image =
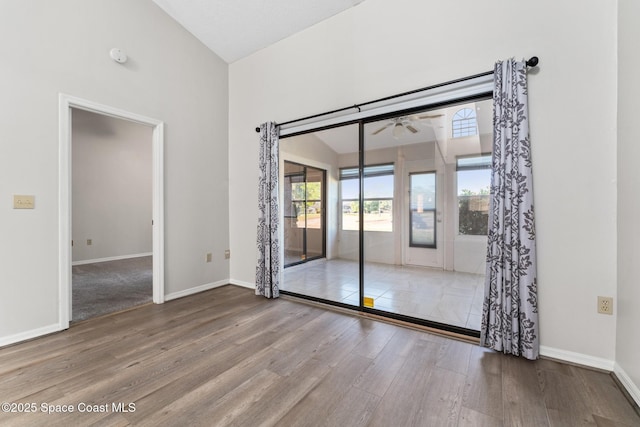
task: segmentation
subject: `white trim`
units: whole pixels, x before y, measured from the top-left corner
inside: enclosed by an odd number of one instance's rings
[[[23,332],[13,335],[7,336],[0,338],[0,347],[9,345],[31,339],[36,338],[48,334],[57,332],[61,330],[60,324],[56,323],[51,325]]]
[[[71,235],[71,137],[71,125],[70,102],[60,94],[59,99],[59,193],[58,215],[59,219],[59,279],[58,288],[59,307],[58,320],[60,325],[59,330],[68,329],[71,316],[71,262],[72,258]]]
[[[165,301],[164,288],[164,166],[163,157],[164,149],[163,122],[155,119],[61,93],[59,97],[59,293],[59,330],[68,329],[71,316],[71,185],[72,166],[71,155],[71,107],[129,121],[152,127],[152,157],[153,183],[152,210],[153,224],[152,228],[153,248],[153,302],[159,304]]]
[[[247,288],[254,289],[255,291],[255,283],[247,282],[234,279],[231,279],[227,282],[230,284]]]
[[[229,284],[231,283],[226,279],[215,282],[206,284],[184,290],[165,295],[165,301],[168,301],[188,296],[205,291]]]
[[[622,384],[639,407],[640,405],[640,389],[632,380],[618,363],[616,361],[613,371],[615,375],[620,382]]]
[[[573,352],[555,348],[544,346],[540,346],[540,355],[543,356],[559,360],[585,366],[609,371],[613,371],[615,362],[613,360],[596,357],[580,353]]]
[[[83,265],[97,263],[112,261],[137,258],[142,257],[152,256],[154,252],[149,252],[147,253],[143,253],[126,255],[109,257],[95,259],[76,261],[72,262],[72,266]]]
[[[153,170],[152,185],[153,209],[152,213],[153,221],[152,231],[153,271],[153,303],[160,304],[165,301],[164,271],[164,172],[164,126],[163,122],[158,121],[153,130],[152,160]]]
[[[377,102],[371,105],[360,107],[358,112],[350,113],[343,112],[325,116],[323,118],[297,122],[288,126],[280,126],[280,136],[285,136],[318,128],[339,124],[403,110],[438,104],[444,102],[471,97],[494,91],[493,73],[486,75],[445,85],[386,101]]]

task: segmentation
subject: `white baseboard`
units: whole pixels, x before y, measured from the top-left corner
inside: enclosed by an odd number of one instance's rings
[[[254,289],[255,291],[255,283],[247,282],[234,279],[230,279],[228,283],[239,286],[247,288]]]
[[[586,355],[581,353],[577,353],[555,348],[544,346],[540,346],[540,355],[551,358],[576,364],[608,371],[613,371],[615,362],[612,360]]]
[[[17,343],[23,341],[39,337],[48,334],[61,331],[62,329],[60,324],[56,323],[51,325],[23,332],[17,334],[4,337],[0,337],[0,347]]]
[[[152,251],[147,253],[133,254],[127,255],[108,257],[95,259],[87,260],[76,261],[72,262],[72,266],[88,264],[104,262],[111,261],[126,259],[144,257],[153,255]]]
[[[614,373],[617,378],[631,396],[638,406],[640,406],[640,389],[631,379],[618,363],[616,361],[614,368]]]
[[[180,291],[165,295],[164,300],[167,301],[184,297],[215,288],[225,285],[230,284],[230,282],[227,278],[216,282],[206,284]]]

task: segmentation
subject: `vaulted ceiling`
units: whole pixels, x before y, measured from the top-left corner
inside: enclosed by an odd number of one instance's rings
[[[238,60],[320,22],[360,3],[365,0],[157,0],[153,1],[210,49],[229,64]]]

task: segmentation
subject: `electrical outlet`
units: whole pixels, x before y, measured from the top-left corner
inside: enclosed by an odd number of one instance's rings
[[[230,251],[228,248],[224,253],[225,259],[230,259]]]
[[[92,239],[87,239],[86,244],[88,245],[92,245]]]
[[[206,262],[208,263],[212,262],[212,253],[207,253],[206,256]]]
[[[598,296],[598,313],[612,315],[613,313],[613,298],[609,297]]]

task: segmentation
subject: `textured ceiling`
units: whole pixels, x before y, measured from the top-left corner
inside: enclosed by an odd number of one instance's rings
[[[231,63],[311,26],[360,3],[365,0],[152,0],[160,7],[225,61]]]

